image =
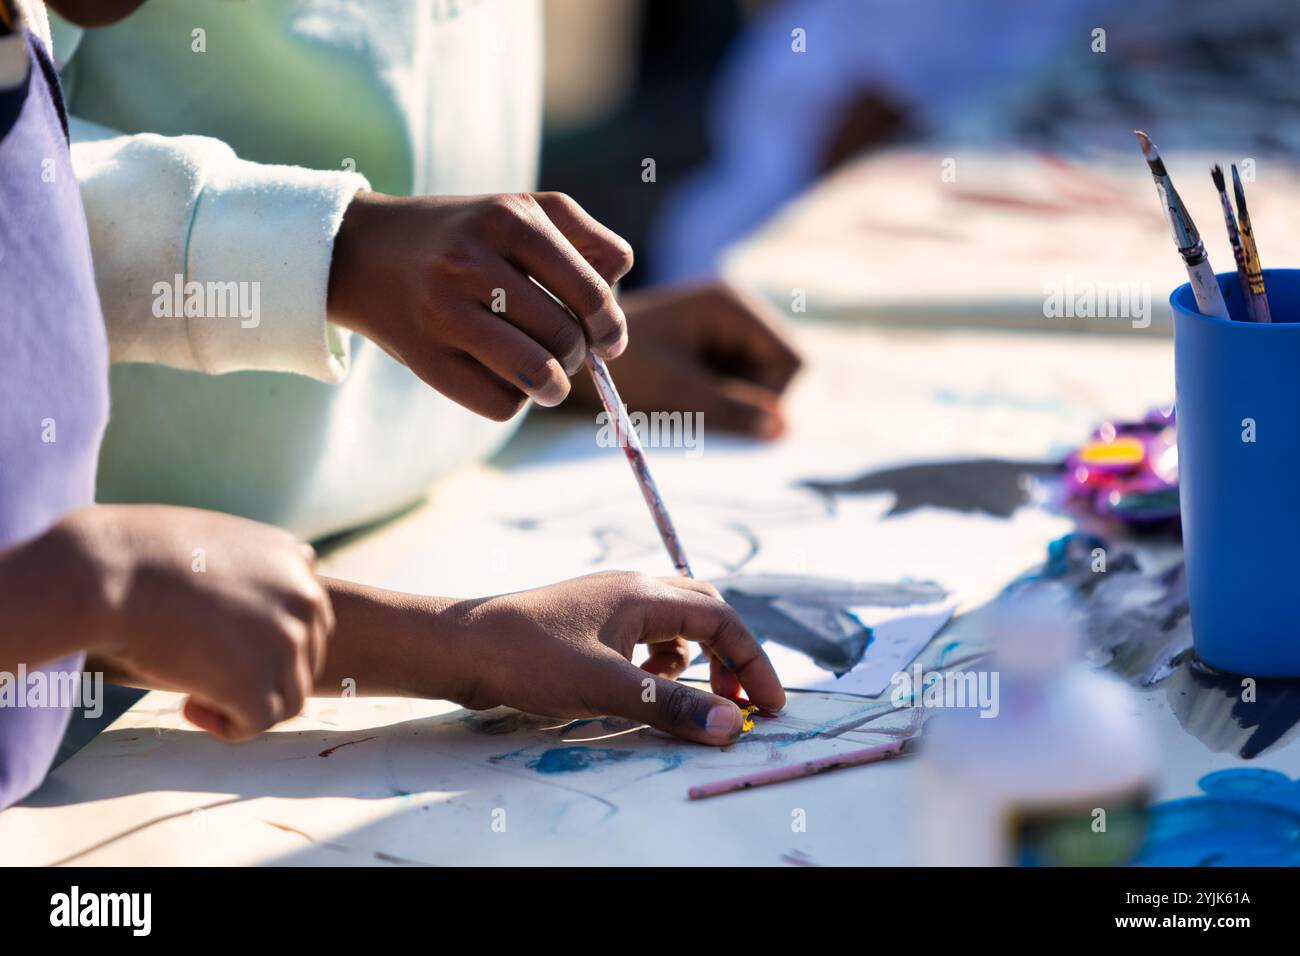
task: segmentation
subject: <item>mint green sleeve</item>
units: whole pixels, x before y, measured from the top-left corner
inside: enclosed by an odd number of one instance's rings
[[[358,191],[370,188],[366,178],[356,173],[254,163],[239,159],[229,145],[204,136],[123,135],[73,117],[71,123],[73,164],[85,210],[98,288],[113,362],[152,362],[212,374],[251,369],[300,373],[327,382],[340,382],[349,367],[348,332],[327,320],[327,291],[333,244],[347,206]],[[74,55],[80,32],[53,17],[55,53],[63,64]]]

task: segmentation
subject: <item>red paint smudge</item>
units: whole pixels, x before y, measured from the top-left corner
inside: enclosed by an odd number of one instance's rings
[[[340,748],[369,741],[376,739],[375,735],[357,740],[344,742],[321,751],[318,756],[324,758],[328,757]]]

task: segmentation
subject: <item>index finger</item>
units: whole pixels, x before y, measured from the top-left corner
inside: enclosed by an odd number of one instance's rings
[[[586,252],[580,251],[573,241],[551,218],[539,200],[530,196],[531,208],[522,210],[515,226],[503,233],[501,250],[510,261],[532,278],[571,312],[583,328],[592,349],[603,358],[614,359],[625,349],[627,342],[626,318],[614,295],[610,283],[592,263],[591,258],[600,259],[595,250],[608,243],[604,236],[569,225],[578,242],[585,246]]]
[[[786,705],[785,692],[770,661],[757,640],[734,609],[723,601],[718,591],[706,582],[677,577],[660,579],[665,588],[660,599],[651,606],[642,640],[646,643],[659,643],[680,636],[701,644],[709,654],[736,675],[752,702],[766,710],[779,711]]]
[[[634,262],[633,249],[627,241],[589,214],[576,200],[564,193],[552,192],[534,193],[535,199],[549,218],[574,247],[609,285],[614,285],[631,269]]]

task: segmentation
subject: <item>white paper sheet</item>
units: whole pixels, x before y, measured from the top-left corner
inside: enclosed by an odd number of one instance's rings
[[[784,686],[790,689],[827,691],[873,697],[887,690],[895,673],[904,671],[951,617],[955,607],[955,600],[949,600],[938,604],[919,605],[904,609],[871,607],[849,608],[849,612],[872,630],[873,638],[861,662],[856,668],[840,677],[822,669],[800,652],[769,642],[764,646]]]
[[[887,517],[894,498],[888,493],[842,496],[831,502],[797,484],[803,479],[854,475],[874,464],[859,451],[781,444],[760,446],[718,443],[697,458],[669,448],[650,451],[651,465],[698,577],[722,584],[738,576],[776,574],[875,582],[934,581],[950,593],[945,601],[907,608],[853,607],[875,636],[857,668],[840,678],[816,666],[803,654],[769,642],[766,647],[785,686],[873,696],[886,689],[893,674],[907,666],[943,626],[960,603],[983,601],[1041,558],[1045,544],[1069,528],[1069,521],[1026,506],[1008,519],[927,507]],[[519,590],[601,570],[624,569],[671,576],[672,568],[622,456],[602,448],[580,446],[579,435],[555,452],[558,462],[517,471],[490,488],[436,539],[413,551],[394,574],[376,583],[408,590],[470,597]],[[687,674],[707,678],[707,668],[693,668]]]

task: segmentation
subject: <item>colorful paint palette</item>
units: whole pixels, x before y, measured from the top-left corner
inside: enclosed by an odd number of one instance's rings
[[[1154,409],[1140,422],[1105,422],[1096,429],[1088,442],[1066,458],[1066,487],[1070,499],[1081,504],[1098,517],[1115,519],[1130,525],[1143,526],[1175,521],[1179,516],[1177,447],[1173,407]]]

